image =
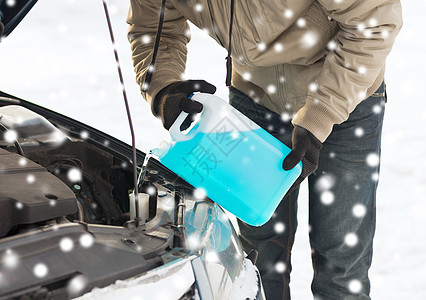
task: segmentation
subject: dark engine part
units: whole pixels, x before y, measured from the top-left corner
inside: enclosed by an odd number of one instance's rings
[[[39,222],[48,220],[75,213],[77,212],[77,206],[74,193],[60,180],[51,174],[43,167],[17,154],[9,152],[0,148],[0,237],[5,236],[15,225],[33,224]]]
[[[123,280],[143,273],[163,264],[162,255],[166,253],[172,244],[173,230],[165,228],[152,228],[145,231],[135,231],[122,227],[69,223],[48,227],[25,234],[13,236],[0,244],[0,271],[3,280],[0,281],[0,300],[7,299],[51,299],[58,300],[74,298],[90,291],[95,287],[105,287],[119,279]],[[37,269],[41,264],[46,271],[40,274]],[[17,264],[12,263],[19,260]]]
[[[91,223],[114,225],[121,225],[127,220],[123,220],[123,202],[128,202],[128,195],[114,191],[117,189],[126,190],[126,182],[125,178],[116,178],[119,167],[115,164],[113,155],[85,141],[74,140],[72,141],[67,140],[59,145],[45,145],[42,147],[25,147],[25,153],[28,158],[41,164],[49,171],[70,187],[73,191],[84,212],[84,222]],[[68,172],[73,169],[78,169],[81,173],[81,180],[77,181],[70,180]],[[77,219],[77,216],[71,219]]]
[[[128,220],[128,215],[122,214],[129,211],[129,202],[128,191],[131,187],[131,178],[127,178],[131,175],[125,160],[118,158],[107,149],[109,142],[106,138],[101,144],[93,143],[92,138],[84,138],[82,133],[89,135],[89,131],[82,130],[79,126],[75,127],[71,124],[55,124],[43,116],[27,108],[17,105],[7,105],[0,108],[0,128],[4,133],[0,132],[0,147],[12,152],[18,152],[23,156],[41,165],[67,185],[73,191],[78,202],[79,213],[67,216],[69,221],[78,220],[91,223],[114,225],[121,225]],[[75,169],[82,175],[80,180],[70,180],[69,173]],[[5,138],[7,131],[17,136],[13,144]]]

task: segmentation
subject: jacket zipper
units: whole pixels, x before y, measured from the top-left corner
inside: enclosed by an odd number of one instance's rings
[[[245,65],[250,66],[252,66],[245,54],[241,49],[240,44],[241,46],[240,36],[241,34],[239,29],[238,22],[236,17],[236,13],[237,9],[235,8],[234,22],[233,26],[232,35],[232,41],[227,41],[232,43],[234,40],[233,49],[232,53],[236,54],[236,59]],[[227,11],[227,16],[228,24],[230,24],[230,20],[231,10],[230,6],[228,6]]]
[[[283,66],[281,65],[277,65],[276,67],[277,73],[276,83],[277,82],[278,93],[280,105],[283,111],[283,112],[287,112],[287,108],[285,107],[284,98],[285,76],[284,78]]]

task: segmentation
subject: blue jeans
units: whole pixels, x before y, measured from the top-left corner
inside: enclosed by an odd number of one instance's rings
[[[376,190],[378,182],[381,133],[386,98],[384,82],[377,92],[359,104],[344,123],[335,125],[331,134],[324,143],[320,153],[318,169],[308,177],[309,191],[309,208],[310,240],[314,273],[311,289],[316,299],[324,300],[329,299],[369,299],[370,286],[368,272],[372,259],[372,250],[375,227]],[[297,226],[297,188],[281,202],[271,220],[261,227],[252,227],[239,220],[241,239],[246,252],[256,249],[259,253],[257,264],[261,274],[267,300],[290,299],[289,287],[291,267],[291,251]],[[291,147],[291,136],[293,127],[290,122],[284,122],[279,115],[256,103],[249,97],[231,86],[229,103],[284,143]]]

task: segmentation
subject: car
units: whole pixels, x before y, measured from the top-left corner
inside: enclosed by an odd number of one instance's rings
[[[265,299],[260,276],[255,264],[255,252],[248,255],[244,252],[237,234],[228,216],[218,205],[155,159],[148,159],[146,154],[107,134],[80,122],[26,100],[0,91],[0,299],[222,299]],[[35,4],[35,0],[0,1],[0,20],[4,25],[2,39],[9,35]],[[136,165],[140,166],[146,161],[145,179],[136,187],[146,201],[139,206],[143,218],[136,219],[132,210],[135,169],[132,153],[136,153]]]

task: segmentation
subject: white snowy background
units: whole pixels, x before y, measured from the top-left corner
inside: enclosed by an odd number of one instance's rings
[[[377,203],[377,228],[375,240],[373,265],[370,271],[373,299],[426,299],[426,172],[426,134],[424,128],[426,121],[426,101],[423,90],[426,66],[424,55],[426,49],[425,28],[426,2],[422,0],[407,0],[403,2],[404,26],[388,59],[386,78],[389,98],[386,109],[382,148],[382,161]],[[89,124],[129,143],[130,135],[114,58],[107,28],[101,0],[40,0],[16,30],[0,44],[0,90],[39,104]],[[128,1],[110,0],[110,10],[136,131],[138,147],[145,151],[158,145],[167,135],[159,120],[152,117],[148,106],[140,96],[139,89],[135,82],[130,50],[126,37]],[[205,79],[218,87],[217,95],[226,99],[228,94],[225,85],[225,52],[201,30],[192,27],[192,40],[189,47],[187,78]],[[299,200],[299,226],[293,251],[292,293],[293,299],[311,299],[310,286],[312,275],[308,237],[307,189],[304,183]]]

